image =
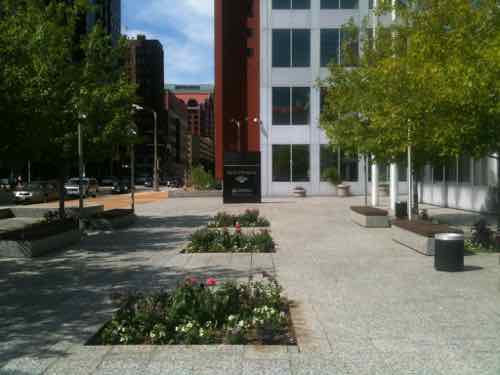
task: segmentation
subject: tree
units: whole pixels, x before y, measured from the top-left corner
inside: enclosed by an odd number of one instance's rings
[[[0,0],[2,15],[0,22],[0,54],[3,60],[0,69],[0,130],[3,140],[0,146],[0,157],[21,160],[36,160],[55,165],[59,173],[61,198],[59,211],[64,215],[63,182],[66,177],[68,161],[77,159],[77,124],[81,120],[84,133],[86,155],[89,159],[96,158],[110,152],[119,145],[126,145],[134,141],[131,106],[135,99],[135,88],[126,78],[124,70],[125,46],[123,40],[118,46],[114,46],[99,24],[85,36],[78,29],[79,22],[89,9],[86,1],[75,1],[70,5],[60,1],[30,0]]]
[[[500,139],[499,83],[500,71],[500,9],[496,0],[484,0],[472,2],[460,0],[409,0],[404,5],[400,1],[393,7],[390,1],[383,2],[375,13],[379,16],[396,11],[398,21],[390,24],[379,23],[374,29],[369,29],[367,20],[361,28],[350,23],[343,28],[348,32],[354,29],[362,35],[363,52],[356,69],[347,69],[343,66],[331,65],[329,78],[323,84],[327,87],[326,108],[320,122],[331,140],[345,149],[372,155],[380,162],[395,161],[402,158],[409,145],[416,151],[416,161],[422,163],[439,159],[454,158],[461,154],[479,157],[498,150]]]

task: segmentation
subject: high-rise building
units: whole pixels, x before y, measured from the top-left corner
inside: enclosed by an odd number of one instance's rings
[[[136,114],[136,120],[139,128],[139,132],[144,142],[136,147],[137,176],[143,176],[152,177],[154,161],[154,113],[156,113],[158,141],[157,141],[160,178],[168,174],[167,163],[170,153],[168,145],[168,118],[165,110],[164,71],[164,54],[162,44],[157,40],[148,40],[144,35],[140,35],[135,39],[130,39],[128,43],[129,51],[128,55],[127,68],[129,79],[137,85],[138,104],[144,108]]]

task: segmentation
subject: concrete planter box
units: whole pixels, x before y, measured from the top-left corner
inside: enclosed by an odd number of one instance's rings
[[[387,211],[372,208],[369,213],[362,212],[362,210],[357,210],[353,206],[350,211],[351,219],[353,222],[358,224],[364,227],[371,228],[386,228],[390,226],[389,219]]]
[[[391,228],[392,237],[393,241],[394,241],[425,255],[433,256],[435,252],[435,241],[433,237],[428,237],[393,225]]]
[[[302,198],[306,197],[306,190],[302,187],[295,187],[292,191],[292,195],[293,197]]]
[[[75,229],[70,231],[64,232],[44,238],[28,241],[0,240],[0,256],[4,257],[21,258],[30,258],[40,256],[51,252],[60,250],[66,247],[79,242],[81,238],[81,234],[79,230]]]
[[[345,185],[341,184],[336,186],[336,193],[338,197],[346,197],[350,196],[350,185]]]
[[[93,229],[106,231],[111,230],[116,230],[128,227],[128,226],[133,225],[136,221],[138,217],[134,214],[128,214],[130,215],[121,216],[113,218],[96,218],[92,219],[90,225]]]
[[[434,224],[418,220],[410,222],[403,220],[395,220],[392,224],[392,240],[425,255],[432,256],[435,254],[435,242],[434,235],[442,233],[464,233],[446,225],[440,224]]]

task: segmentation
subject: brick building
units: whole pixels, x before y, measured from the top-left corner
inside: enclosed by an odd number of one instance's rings
[[[215,149],[214,141],[215,132],[213,86],[209,85],[168,85],[167,89],[173,93],[181,101],[187,106],[188,118],[188,127],[191,140],[188,144],[186,149],[187,157],[190,161],[191,166],[202,165],[209,171],[214,171]]]

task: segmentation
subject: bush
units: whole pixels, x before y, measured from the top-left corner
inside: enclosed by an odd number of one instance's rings
[[[192,183],[193,187],[197,190],[211,190],[215,189],[216,185],[216,181],[212,175],[206,172],[203,166],[200,165],[192,169]]]
[[[268,343],[289,345],[295,342],[291,333],[288,303],[282,296],[282,289],[276,281],[255,282],[239,285],[232,283],[217,285],[217,280],[211,278],[200,284],[195,278],[189,277],[170,293],[161,293],[150,296],[140,295],[125,296],[123,306],[89,343],[103,345],[154,345],[177,344],[189,345],[196,344],[237,344],[252,343],[257,344]]]
[[[484,248],[490,248],[493,244],[492,240],[493,236],[493,232],[488,226],[486,220],[481,219],[473,225],[472,234],[472,243],[477,246]]]
[[[333,185],[336,186],[342,183],[342,180],[339,174],[337,169],[334,167],[330,167],[325,170],[322,175],[323,179],[325,179]]]
[[[244,214],[238,215],[232,215],[225,212],[219,212],[216,216],[211,219],[208,226],[221,228],[226,227],[232,227],[239,223],[241,227],[269,227],[270,223],[267,219],[260,216],[259,210],[255,209],[247,209]]]
[[[197,231],[191,236],[189,244],[185,250],[186,253],[213,252],[255,252],[260,253],[271,252],[275,249],[275,245],[271,236],[267,230],[245,234],[238,230],[231,234],[227,229],[223,230],[218,230],[202,229]]]

